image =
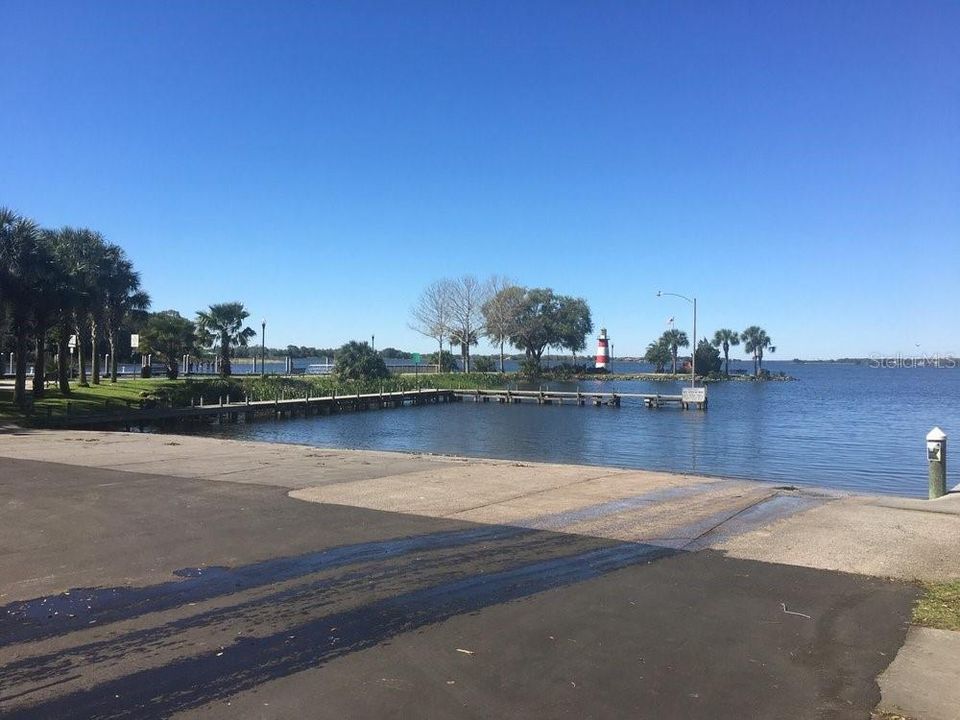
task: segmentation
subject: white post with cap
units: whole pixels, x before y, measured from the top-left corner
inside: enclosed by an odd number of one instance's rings
[[[929,499],[935,499],[943,496],[947,493],[946,482],[946,445],[947,435],[938,427],[934,427],[926,436],[926,445],[928,465],[929,489]]]

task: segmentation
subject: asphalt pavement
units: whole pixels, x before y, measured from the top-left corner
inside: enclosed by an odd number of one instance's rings
[[[731,557],[725,552],[505,523],[479,522],[295,499],[275,485],[2,458],[0,481],[0,716],[15,718],[133,718],[166,717],[283,718],[868,718],[880,698],[877,680],[904,642],[916,589],[911,583],[856,574]]]

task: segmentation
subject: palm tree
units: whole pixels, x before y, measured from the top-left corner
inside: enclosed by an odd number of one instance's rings
[[[763,355],[765,350],[772,352],[776,352],[776,347],[772,345],[772,340],[763,329],[755,325],[747,328],[740,334],[746,351],[752,354],[754,362],[754,375],[758,376],[762,368]]]
[[[102,286],[105,292],[105,316],[107,337],[110,350],[110,366],[108,370],[112,384],[117,382],[117,336],[120,326],[131,313],[144,312],[149,307],[150,297],[140,288],[140,275],[135,270],[122,249],[118,246],[112,244],[107,246],[103,271]]]
[[[70,337],[76,332],[78,317],[77,309],[86,301],[86,293],[84,285],[86,262],[82,249],[86,244],[86,231],[66,227],[46,233],[54,260],[55,274],[47,293],[57,306],[53,317],[57,352],[58,386],[63,395],[70,395],[70,354],[69,345]]]
[[[8,242],[8,238],[12,232],[12,228],[18,217],[11,209],[0,206],[0,262],[6,262],[6,258],[5,249]],[[6,278],[5,264],[0,266],[0,313],[3,312],[4,295]]]
[[[740,337],[737,332],[729,329],[720,329],[715,332],[712,343],[716,347],[722,348],[724,355],[724,363],[725,375],[729,378],[729,351],[730,347],[739,345],[740,341]]]
[[[350,341],[337,350],[335,357],[335,373],[340,380],[358,380],[381,379],[389,376],[389,372],[382,357],[367,342]]]
[[[139,351],[144,354],[156,354],[165,364],[168,379],[177,379],[179,372],[179,365],[182,355],[193,352],[196,340],[195,323],[181,316],[174,310],[168,310],[149,315],[140,334]]]
[[[26,403],[26,378],[28,345],[33,324],[33,308],[35,300],[44,290],[43,283],[45,271],[49,261],[38,226],[31,220],[20,216],[5,208],[0,208],[0,298],[10,314],[15,342],[15,372],[14,403],[22,408]]]
[[[48,330],[57,322],[61,305],[62,273],[56,257],[56,231],[40,230],[39,241],[42,245],[43,263],[36,268],[40,289],[33,299],[33,313],[35,352],[35,357],[32,387],[34,398],[41,398],[45,392]]]
[[[243,322],[250,315],[239,301],[211,305],[207,311],[197,311],[197,325],[199,333],[207,346],[218,348],[221,377],[231,376],[230,353],[232,345],[246,347],[249,339],[257,334],[249,327],[244,327]]]
[[[105,295],[103,284],[103,263],[106,250],[106,244],[101,234],[91,230],[66,228],[62,233],[66,246],[64,250],[67,255],[71,289],[70,306],[76,338],[80,386],[88,386],[84,351],[88,337],[92,356],[93,383],[99,384],[98,332]]]
[[[476,331],[470,331],[468,340],[464,341],[462,337],[462,331],[456,330],[451,333],[450,337],[451,345],[455,345],[460,348],[462,364],[465,372],[470,372],[470,361],[469,346],[478,346],[478,337]]]
[[[109,247],[101,234],[93,233],[89,238],[90,245],[87,249],[90,254],[90,272],[88,278],[89,283],[90,301],[87,309],[90,335],[91,363],[91,382],[96,385],[100,384],[102,371],[100,354],[102,333],[105,325],[105,314],[107,295],[107,282],[110,263],[109,258]]]
[[[670,348],[672,359],[672,373],[676,375],[677,369],[678,349],[681,347],[688,347],[690,343],[688,337],[685,332],[672,327],[661,336],[661,341]]]
[[[663,373],[667,362],[671,360],[671,354],[670,349],[664,342],[662,337],[660,340],[649,343],[644,358],[645,361],[654,365],[656,373]]]

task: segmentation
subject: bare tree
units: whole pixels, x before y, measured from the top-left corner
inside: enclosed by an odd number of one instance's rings
[[[500,276],[492,276],[488,282],[487,289],[487,299],[482,306],[481,310],[484,318],[485,335],[500,347],[500,373],[504,372],[504,347],[515,330],[516,319],[525,291],[507,278]]]
[[[437,340],[439,348],[437,372],[441,371],[440,361],[443,355],[443,341],[450,334],[453,321],[453,283],[445,279],[434,282],[421,293],[416,303],[411,309],[411,320],[410,327],[423,335]]]
[[[452,312],[451,333],[454,343],[460,346],[464,365],[464,372],[470,372],[470,345],[477,345],[477,337],[482,328],[483,320],[481,309],[487,298],[486,287],[478,281],[474,275],[464,275],[450,283]]]

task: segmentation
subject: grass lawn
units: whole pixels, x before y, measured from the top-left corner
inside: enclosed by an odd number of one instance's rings
[[[941,629],[960,631],[960,581],[940,583],[927,583],[923,585],[924,593],[914,609],[913,622],[918,625]]]
[[[33,414],[42,417],[50,411],[58,415],[64,414],[69,401],[71,412],[93,412],[102,410],[111,405],[114,407],[126,405],[129,401],[135,408],[142,397],[141,393],[154,391],[166,385],[178,383],[163,378],[153,379],[128,379],[122,378],[116,383],[104,382],[97,386],[81,387],[74,383],[71,387],[72,393],[68,398],[53,386],[48,387],[43,398],[35,400]],[[12,404],[13,387],[5,386],[0,389],[0,418],[14,420],[23,418],[24,414]],[[31,380],[28,377],[28,387]]]
[[[226,379],[209,376],[185,376],[173,381],[162,378],[143,379],[121,378],[118,383],[103,382],[98,386],[80,387],[73,382],[71,396],[65,397],[52,385],[48,386],[45,396],[34,401],[32,415],[35,422],[42,423],[43,417],[65,415],[69,404],[70,414],[96,413],[109,409],[116,411],[126,406],[136,409],[142,399],[168,407],[184,407],[205,397],[209,402],[225,396],[235,401],[248,397],[253,401],[270,400],[276,397],[297,397],[369,393],[380,391],[412,390],[418,387],[461,390],[484,389],[503,389],[519,382],[533,382],[514,373],[503,374],[493,373],[405,373],[387,378],[351,381],[328,375],[267,376],[239,375]],[[0,386],[0,420],[29,422],[29,417],[13,406],[11,386]],[[586,379],[606,379],[601,374]],[[561,378],[545,377],[544,382]],[[684,379],[689,376],[675,376],[675,379]]]
[[[427,388],[500,388],[508,382],[503,376],[473,373],[392,377],[385,380],[345,381],[329,376],[265,377],[235,376],[227,380],[214,377],[192,377],[169,380],[165,378],[140,379],[122,378],[116,383],[104,382],[97,386],[81,387],[74,383],[69,397],[63,396],[55,386],[49,385],[44,397],[34,401],[32,414],[33,422],[42,423],[46,416],[65,416],[68,406],[71,415],[140,407],[140,401],[146,399],[148,404],[178,407],[184,407],[205,397],[211,402],[223,396],[238,401],[249,396],[251,400],[271,400],[275,397],[300,397],[363,392],[391,391],[421,386]],[[31,418],[12,405],[12,386],[4,385],[0,390],[0,420],[30,422]]]

